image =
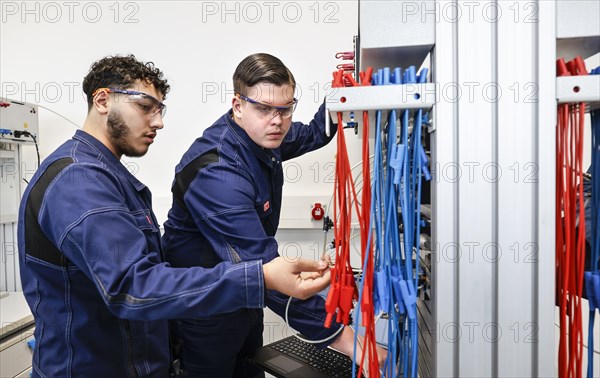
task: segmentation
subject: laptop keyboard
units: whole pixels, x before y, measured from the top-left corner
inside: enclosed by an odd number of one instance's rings
[[[293,336],[291,336],[268,346],[282,353],[292,357],[309,365],[314,369],[322,373],[331,377],[352,377],[352,368],[353,364],[350,358],[342,354],[327,348],[319,350],[312,344],[304,342]]]

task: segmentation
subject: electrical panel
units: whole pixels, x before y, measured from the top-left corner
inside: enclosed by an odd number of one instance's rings
[[[32,142],[34,138],[38,138],[38,107],[32,104],[21,102],[0,97],[0,142]]]
[[[17,228],[19,204],[26,184],[26,172],[30,174],[35,171],[36,165],[24,159],[24,150],[32,149],[34,144],[38,144],[38,109],[36,105],[0,98],[0,277],[0,291],[17,291],[21,289],[19,274],[17,238]]]

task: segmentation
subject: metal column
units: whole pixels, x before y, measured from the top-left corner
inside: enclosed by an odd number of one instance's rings
[[[555,107],[554,68],[556,35],[555,28],[555,3],[546,1],[480,2],[437,1],[436,6],[436,39],[433,68],[439,101],[435,107],[435,130],[432,135],[435,182],[433,194],[434,249],[432,298],[435,327],[433,363],[435,376],[483,377],[488,376],[555,376],[554,360],[554,139]]]

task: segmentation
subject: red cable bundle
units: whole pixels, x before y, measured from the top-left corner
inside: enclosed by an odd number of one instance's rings
[[[585,256],[585,223],[583,185],[583,144],[585,103],[577,104],[560,104],[558,108],[558,122],[556,140],[557,159],[556,164],[556,275],[557,297],[559,301],[560,315],[559,369],[559,377],[582,377],[582,352],[583,344],[581,302]],[[581,56],[566,64],[562,58],[557,61],[557,76],[588,75]]]
[[[337,321],[348,325],[349,319],[349,313],[352,307],[352,300],[357,298],[357,292],[350,263],[350,243],[352,202],[354,202],[361,231],[361,250],[362,264],[367,259],[366,270],[363,274],[364,278],[364,286],[361,306],[363,319],[362,323],[365,328],[365,334],[363,352],[359,366],[358,377],[363,370],[366,355],[368,359],[369,372],[379,372],[379,366],[376,346],[373,295],[373,278],[374,264],[372,252],[373,242],[368,240],[369,228],[369,218],[371,203],[369,141],[369,124],[368,111],[363,111],[362,169],[363,187],[361,209],[359,208],[345,141],[342,113],[338,113],[338,131],[336,163],[336,174],[334,192],[334,226],[336,246],[336,266],[332,268],[331,287],[326,302],[327,318],[324,326],[329,327],[334,314],[337,310]],[[355,86],[359,85],[351,74],[339,70],[334,73],[333,87]],[[361,86],[370,85],[372,72],[372,67],[365,72],[360,72]]]
[[[334,232],[336,256],[335,266],[331,270],[331,285],[326,302],[326,310],[328,314],[325,323],[325,327],[330,327],[333,316],[337,311],[336,321],[348,325],[352,302],[356,295],[356,287],[350,263],[350,245],[352,198],[357,198],[348,158],[343,128],[342,114],[338,113],[338,119],[336,169],[334,189]],[[340,87],[344,86],[343,70],[334,73],[333,87]],[[356,201],[358,219],[362,222]]]
[[[370,132],[368,111],[363,111],[363,129],[362,152],[363,186],[362,193],[363,225],[361,228],[361,239],[362,265],[367,258],[366,270],[363,273],[363,290],[361,307],[363,316],[362,323],[365,328],[365,335],[363,351],[363,357],[360,364],[360,368],[357,375],[359,376],[363,369],[365,355],[369,356],[368,363],[370,372],[379,373],[379,366],[375,330],[375,320],[373,294],[374,271],[373,242],[368,240],[370,223],[369,218],[371,207],[371,189],[369,141],[369,132]],[[372,67],[368,67],[366,72],[360,72],[360,76],[361,86],[371,86]]]

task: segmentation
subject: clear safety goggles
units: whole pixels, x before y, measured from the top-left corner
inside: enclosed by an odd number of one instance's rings
[[[274,104],[270,104],[259,101],[237,93],[236,95],[243,100],[247,101],[248,103],[253,104],[255,109],[261,118],[267,119],[272,119],[279,115],[284,119],[290,118],[295,110],[299,99],[294,98],[291,103],[278,105]]]
[[[160,112],[161,118],[165,118],[167,106],[156,98],[150,95],[143,92],[119,89],[109,88],[98,88],[93,92],[92,97],[96,96],[96,94],[103,91],[107,93],[111,93],[124,94],[129,95],[129,102],[135,103],[145,114],[151,117],[153,117]]]

